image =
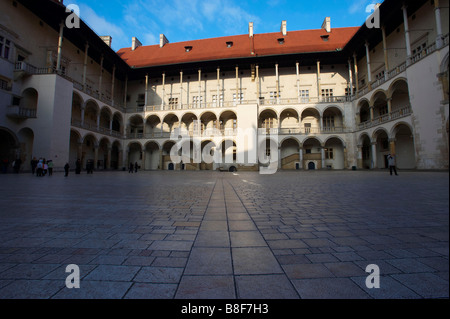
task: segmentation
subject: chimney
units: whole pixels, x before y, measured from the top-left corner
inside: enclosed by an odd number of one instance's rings
[[[162,48],[165,44],[169,43],[169,41],[165,36],[164,34],[160,34],[160,48]]]
[[[321,28],[325,30],[326,30],[326,32],[330,33],[331,31],[331,21],[330,17],[326,17],[324,20]]]
[[[137,48],[141,46],[142,46],[142,44],[136,37],[132,37],[132,51],[133,51]]]
[[[254,31],[253,22],[249,22],[249,37],[253,37],[254,33]]]
[[[100,36],[101,39],[110,47],[111,47],[112,39],[112,37],[110,36]]]
[[[287,24],[286,20],[283,20],[281,24],[281,26],[280,30],[283,36],[286,36],[287,34]]]

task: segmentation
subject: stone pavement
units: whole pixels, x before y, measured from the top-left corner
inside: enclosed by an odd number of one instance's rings
[[[224,173],[218,172],[154,172],[131,174],[124,172],[96,172],[92,175],[70,175],[65,179],[61,173],[39,178],[28,174],[0,175],[0,299],[21,298],[55,298],[210,299],[387,298],[449,298],[449,172],[400,172],[398,176],[391,176],[385,171],[309,171],[279,172],[273,175],[261,175],[251,172]],[[68,264],[77,264],[80,269],[80,288],[68,289],[65,284]],[[365,282],[369,273],[365,271],[368,264],[376,264],[380,270],[380,288],[367,288]]]

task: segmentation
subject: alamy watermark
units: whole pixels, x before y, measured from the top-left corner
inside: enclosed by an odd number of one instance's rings
[[[371,13],[366,19],[365,23],[366,27],[370,29],[375,28],[380,28],[380,9],[379,11],[380,4],[378,3],[376,4],[370,4],[366,7],[365,12],[367,13]]]
[[[367,288],[371,289],[376,288],[380,288],[380,269],[378,265],[374,264],[371,264],[366,267],[365,271],[369,274],[366,279],[365,283]]]
[[[65,26],[70,29],[75,28],[80,28],[80,7],[74,4],[68,4],[66,8],[66,13],[70,13],[66,18],[65,22]]]
[[[70,264],[66,266],[66,270],[65,271],[66,273],[70,273],[66,278],[65,283],[67,288],[71,289],[74,288],[80,288],[80,270],[78,265],[74,264]]]

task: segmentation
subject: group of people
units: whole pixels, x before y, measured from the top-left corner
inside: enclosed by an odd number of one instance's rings
[[[130,162],[129,167],[129,173],[131,173],[135,172],[136,173],[139,167],[137,162],[134,163],[134,164]]]
[[[45,176],[48,172],[48,176],[52,176],[53,172],[53,161],[51,160],[47,160],[44,158],[39,158],[39,160],[37,160],[35,156],[31,161],[32,174],[34,175],[35,173],[37,177]]]

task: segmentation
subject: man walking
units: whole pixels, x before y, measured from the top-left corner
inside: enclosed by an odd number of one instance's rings
[[[388,159],[388,164],[390,172],[390,175],[392,175],[392,171],[394,171],[395,175],[399,175],[397,174],[396,165],[395,156],[390,154],[388,154],[387,161]]]

